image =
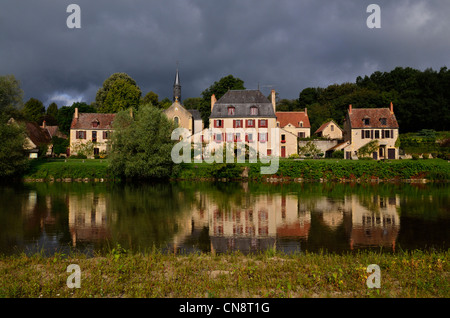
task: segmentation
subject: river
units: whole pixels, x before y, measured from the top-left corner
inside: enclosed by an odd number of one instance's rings
[[[223,253],[234,251],[245,253],[275,250],[287,253],[302,252],[342,252],[372,249],[383,252],[419,249],[448,249],[450,245],[450,186],[446,184],[386,184],[290,183],[281,184],[239,183],[180,182],[163,184],[65,183],[35,183],[7,185],[0,186],[0,254],[35,253],[66,253],[73,250],[93,256],[96,252],[111,250],[119,245],[123,248],[137,252],[151,251],[155,247],[167,253]]]

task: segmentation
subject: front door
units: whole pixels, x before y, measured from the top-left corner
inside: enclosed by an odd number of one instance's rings
[[[373,153],[373,159],[378,160],[378,152],[376,151],[374,152]]]
[[[394,148],[390,148],[389,150],[388,148],[388,159],[395,159],[395,150]]]
[[[286,150],[285,146],[281,146],[281,157],[284,158],[286,157]]]

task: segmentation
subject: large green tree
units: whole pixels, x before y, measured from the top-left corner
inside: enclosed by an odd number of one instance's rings
[[[26,119],[30,121],[37,122],[35,123],[41,124],[41,122],[40,122],[45,114],[45,107],[41,101],[37,99],[33,98],[30,98],[25,104],[23,108],[23,113]]]
[[[20,82],[12,75],[4,75],[0,77],[0,112],[2,112],[9,107],[17,109],[23,107],[23,92],[20,86]]]
[[[128,110],[119,112],[116,116],[113,124],[114,130],[111,143],[110,162],[111,169],[115,175],[126,178],[139,179],[161,179],[169,177],[172,173],[173,163],[171,156],[171,151],[174,143],[171,139],[171,134],[174,128],[173,122],[168,119],[162,110],[148,104],[149,105],[142,105],[137,111],[133,112],[133,118]]]
[[[99,112],[104,113],[115,113],[132,107],[138,110],[141,98],[141,91],[135,80],[125,73],[115,73],[105,80],[102,87],[98,90],[95,102]]]
[[[25,128],[17,123],[8,124],[6,115],[0,115],[0,178],[19,176],[25,172],[28,167],[28,160],[24,149],[25,139]]]
[[[209,117],[211,113],[211,97],[214,93],[216,99],[220,99],[228,90],[240,90],[245,89],[244,85],[244,81],[232,75],[228,75],[213,83],[209,88],[205,89],[202,93],[202,101],[199,106],[199,108],[205,127],[209,127]]]

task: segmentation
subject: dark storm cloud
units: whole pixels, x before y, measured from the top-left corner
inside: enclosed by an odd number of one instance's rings
[[[438,69],[449,64],[449,43],[448,39],[450,7],[449,1],[364,1],[238,0],[92,1],[81,0],[61,1],[48,0],[32,1],[1,0],[0,12],[0,74],[14,74],[21,82],[26,98],[35,97],[45,102],[56,101],[59,106],[81,100],[90,103],[105,79],[115,72],[126,72],[136,80],[144,94],[151,90],[159,94],[160,98],[170,97],[177,60],[180,64],[183,98],[199,96],[203,90],[222,77],[231,74],[244,80],[246,88],[256,88],[259,84],[265,94],[272,87],[278,91],[281,98],[297,98],[302,88],[322,86],[354,80],[359,75],[369,75],[376,70],[388,71],[397,66]],[[369,13],[365,10],[371,2],[381,6],[381,29],[369,29],[365,23]],[[67,29],[67,5],[75,3],[81,7],[81,29]]]

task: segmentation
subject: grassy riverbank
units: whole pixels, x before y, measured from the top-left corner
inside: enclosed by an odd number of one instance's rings
[[[341,255],[314,253],[283,255],[273,251],[247,256],[237,253],[222,255],[201,254],[191,255],[170,255],[154,252],[143,254],[133,254],[125,251],[119,247],[104,255],[91,258],[81,255],[71,255],[57,254],[51,257],[45,257],[41,255],[0,257],[0,297],[49,297],[53,298],[128,297],[158,297],[162,298],[175,297],[238,297],[290,298],[303,297],[387,297],[391,298],[434,297],[450,298],[450,252],[427,252],[417,251],[393,254],[389,253],[363,252]],[[369,275],[366,271],[368,264],[378,264],[381,270],[381,288],[370,289],[365,285]],[[65,271],[70,264],[80,265],[81,275],[81,288],[69,289],[66,284],[69,274]]]
[[[399,181],[411,179],[416,179],[434,181],[450,181],[450,164],[444,159],[412,160],[375,161],[365,160],[358,161],[346,160],[303,160],[281,159],[277,173],[271,176],[261,174],[261,167],[268,164],[257,163],[227,164],[218,164],[196,163],[182,164],[176,169],[170,178],[180,180],[233,179],[241,179],[246,168],[246,179],[258,181],[264,181],[268,177],[282,178],[286,180],[290,179],[340,181],[368,181],[375,179],[386,181]],[[25,181],[62,181],[69,179],[81,181],[85,179],[94,180],[112,180],[116,179],[109,170],[107,160],[70,159],[66,160],[32,160],[30,169],[24,177]]]

